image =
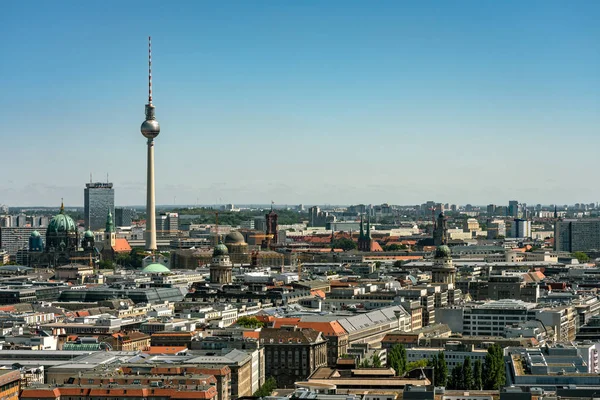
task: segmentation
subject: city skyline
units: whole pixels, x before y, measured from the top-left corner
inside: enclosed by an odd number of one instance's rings
[[[157,105],[166,134],[156,141],[156,204],[275,203],[389,204],[418,204],[431,198],[458,204],[505,204],[512,198],[535,205],[541,199],[549,203],[597,202],[600,190],[590,185],[589,174],[599,167],[594,150],[599,143],[600,55],[593,51],[599,31],[600,4],[580,1],[577,8],[558,2],[509,2],[491,5],[464,1],[448,5],[404,5],[383,1],[378,8],[350,2],[257,5],[239,2],[217,5],[182,2],[177,9],[158,3],[149,8],[134,2],[113,7],[74,3],[7,6],[0,32],[10,39],[0,45],[7,62],[0,64],[2,137],[10,150],[3,157],[5,165],[18,165],[0,185],[2,204],[29,206],[83,204],[82,190],[90,172],[97,175],[109,174],[115,186],[115,203],[125,206],[145,203],[145,155],[140,145],[139,122],[147,86],[145,41],[150,33],[154,41]],[[43,168],[23,160],[29,158],[47,160]],[[88,23],[91,19],[104,21],[102,26]]]

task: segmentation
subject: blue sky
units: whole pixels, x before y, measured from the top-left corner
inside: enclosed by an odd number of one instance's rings
[[[147,96],[147,35],[153,36],[154,103],[162,130],[156,142],[157,203],[212,203],[376,203],[413,204],[431,200],[463,204],[507,203],[510,198],[530,203],[589,202],[600,200],[600,186],[596,185],[600,139],[600,1],[435,1],[413,2],[385,1],[245,1],[122,2],[35,1],[4,4],[0,20],[0,110],[4,173],[0,186],[0,205],[55,205],[64,197],[66,204],[81,205],[88,176],[104,180],[107,173],[116,186],[116,203],[135,206],[145,202],[145,141],[139,132]]]

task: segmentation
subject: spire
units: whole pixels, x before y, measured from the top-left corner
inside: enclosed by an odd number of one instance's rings
[[[112,214],[110,209],[109,209],[107,217],[105,232],[107,233],[111,233],[114,232],[114,227]]]
[[[61,205],[59,213],[62,214],[64,214],[64,201],[62,197],[61,200]]]
[[[152,103],[152,55],[151,40],[151,36],[149,36],[148,39],[148,52],[149,50],[148,59],[148,72],[149,76],[148,85],[148,104],[151,105]]]
[[[359,239],[363,239],[364,237],[363,219],[363,217],[361,213],[360,224],[360,228]]]
[[[557,207],[555,204],[554,209],[554,219],[558,219],[558,216]]]
[[[371,239],[370,228],[370,215],[367,220],[367,228],[366,235],[367,239]]]

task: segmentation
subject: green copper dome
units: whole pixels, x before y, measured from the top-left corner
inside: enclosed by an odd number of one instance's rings
[[[40,233],[36,230],[35,230],[31,233],[30,237],[40,237]]]
[[[141,273],[168,273],[171,271],[167,267],[161,264],[157,263],[152,263],[142,269]]]
[[[88,230],[87,229],[84,233],[84,237],[88,239],[90,239],[94,238],[94,235],[92,231]]]
[[[446,245],[440,245],[442,246],[438,246],[435,253],[435,257],[436,259],[443,258],[451,258],[451,252],[450,248]]]
[[[215,246],[213,253],[213,257],[220,256],[228,255],[228,250],[226,246],[222,243],[219,243],[219,244]]]
[[[72,232],[77,232],[77,227],[75,223],[72,218],[64,213],[64,206],[61,205],[60,211],[50,222],[47,229],[47,233]]]

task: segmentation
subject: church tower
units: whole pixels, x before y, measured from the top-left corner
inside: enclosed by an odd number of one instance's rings
[[[449,284],[454,284],[456,277],[456,268],[454,267],[451,255],[451,251],[449,247],[445,245],[442,245],[437,247],[435,254],[432,270],[432,283]]]
[[[228,249],[221,241],[215,246],[212,257],[212,261],[210,265],[210,284],[223,285],[232,283],[232,264],[229,256]]]
[[[367,221],[366,234],[363,227],[363,219],[361,214],[360,231],[358,242],[358,250],[365,252],[370,252],[372,247],[373,240],[371,236],[370,227],[370,217]]]
[[[434,223],[434,228],[433,237],[434,245],[437,246],[446,245],[448,242],[448,236],[447,219],[442,211],[438,216],[437,220]]]
[[[113,219],[111,211],[110,212],[110,208],[108,213],[104,237],[105,247],[112,248],[116,245],[116,235],[114,227]]]

